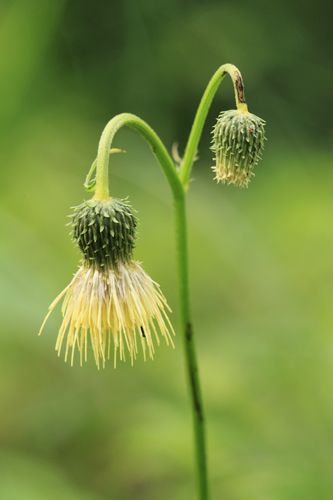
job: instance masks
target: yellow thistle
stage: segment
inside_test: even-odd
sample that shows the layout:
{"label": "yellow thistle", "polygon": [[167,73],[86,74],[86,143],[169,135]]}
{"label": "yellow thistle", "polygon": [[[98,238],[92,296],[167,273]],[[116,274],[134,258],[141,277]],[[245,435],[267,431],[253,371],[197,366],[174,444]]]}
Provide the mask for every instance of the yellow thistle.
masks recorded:
{"label": "yellow thistle", "polygon": [[73,218],[73,236],[84,256],[83,262],[70,283],[51,304],[47,315],[41,327],[40,334],[48,318],[58,303],[63,299],[62,311],[63,319],[56,343],[56,350],[59,356],[64,346],[66,362],[69,357],[73,366],[76,349],[79,353],[80,364],[87,360],[88,346],[90,341],[97,367],[104,366],[113,349],[114,366],[116,366],[118,355],[121,361],[125,361],[127,351],[133,365],[138,353],[138,343],[141,344],[144,359],[148,356],[152,359],[154,355],[154,342],[159,343],[159,331],[168,345],[174,345],[171,336],[174,332],[166,311],[170,309],[158,285],[145,273],[140,264],[132,259],[135,237],[136,219],[129,205],[124,201],[111,198],[103,201],[91,200],[76,208]]}

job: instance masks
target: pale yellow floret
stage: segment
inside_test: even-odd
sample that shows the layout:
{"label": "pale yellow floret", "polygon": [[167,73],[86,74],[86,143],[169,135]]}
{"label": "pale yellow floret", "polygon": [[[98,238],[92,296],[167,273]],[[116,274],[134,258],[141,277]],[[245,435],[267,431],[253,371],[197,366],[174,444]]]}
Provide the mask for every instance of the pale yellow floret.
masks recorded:
{"label": "pale yellow floret", "polygon": [[251,171],[247,172],[239,168],[234,167],[230,162],[217,161],[216,164],[212,168],[215,174],[214,180],[216,180],[218,184],[220,181],[224,184],[234,184],[241,187],[247,187],[251,179],[255,174]]}
{"label": "pale yellow floret", "polygon": [[41,334],[48,318],[60,300],[64,297],[62,308],[63,319],[56,342],[56,350],[59,356],[64,348],[66,362],[69,358],[73,366],[76,349],[78,351],[81,365],[87,358],[89,339],[97,367],[104,366],[113,349],[114,366],[116,366],[118,356],[121,361],[125,361],[125,354],[128,353],[132,364],[137,357],[139,339],[145,360],[147,356],[152,359],[154,355],[154,343],[159,344],[159,332],[164,338],[167,345],[173,345],[172,335],[174,331],[166,312],[170,309],[159,287],[143,270],[138,262],[133,261],[128,264],[120,264],[117,270],[109,268],[102,271],[86,265],[81,266],[70,283],[51,304],[39,333]]}

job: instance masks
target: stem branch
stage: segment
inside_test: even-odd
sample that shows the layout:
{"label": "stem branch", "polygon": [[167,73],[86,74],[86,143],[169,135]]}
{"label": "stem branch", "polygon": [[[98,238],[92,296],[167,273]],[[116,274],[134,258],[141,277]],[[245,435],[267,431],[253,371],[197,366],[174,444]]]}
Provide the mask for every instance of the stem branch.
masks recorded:
{"label": "stem branch", "polygon": [[[188,253],[186,221],[186,198],[185,191],[174,164],[162,141],[150,126],[140,118],[132,114],[124,113],[113,117],[104,128],[99,144],[96,165],[96,183],[95,198],[104,199],[109,196],[108,181],[108,170],[110,151],[115,134],[124,126],[132,128],[139,132],[150,145],[159,162],[172,190],[174,201],[176,227],[177,255],[179,282],[180,315],[183,334],[184,350],[192,409],[196,457],[198,485],[198,499],[203,500],[208,500],[208,481],[207,474],[205,433],[201,393],[192,326],[190,319],[188,273]],[[89,180],[92,175],[90,171]]]}
{"label": "stem branch", "polygon": [[[215,94],[226,73],[230,75],[234,86],[236,105],[240,111],[247,111],[245,100],[243,81],[239,70],[231,64],[226,64],[219,67],[208,84],[198,107],[188,140],[181,168],[177,171],[174,163],[160,138],[148,124],[140,118],[132,114],[127,113],[119,114],[110,120],[103,131],[99,144],[96,162],[96,180],[95,199],[105,199],[109,197],[108,180],[108,170],[110,151],[115,134],[124,126],[135,129],[150,145],[168,181],[174,198],[179,286],[180,315],[182,330],[186,367],[193,419],[193,425],[195,445],[199,500],[208,500],[208,477],[206,451],[205,425],[200,384],[193,331],[191,320],[189,300],[188,245],[187,241],[186,196],[189,179],[205,121],[211,104]],[[91,188],[91,179],[95,169],[95,164],[93,164],[88,175],[86,183],[87,187]]]}

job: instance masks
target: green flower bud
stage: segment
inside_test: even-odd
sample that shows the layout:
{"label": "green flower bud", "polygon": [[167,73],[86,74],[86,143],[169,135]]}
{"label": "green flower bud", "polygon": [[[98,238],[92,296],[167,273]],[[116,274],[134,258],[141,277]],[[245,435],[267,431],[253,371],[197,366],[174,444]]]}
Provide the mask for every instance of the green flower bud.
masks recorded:
{"label": "green flower bud", "polygon": [[255,115],[243,110],[228,110],[230,111],[221,112],[212,131],[213,137],[211,150],[215,153],[215,165],[212,167],[217,181],[242,187],[247,187],[254,173],[253,170],[259,161],[264,148],[265,134],[265,121]]}
{"label": "green flower bud", "polygon": [[117,268],[118,264],[127,262],[131,259],[135,243],[137,220],[133,213],[129,204],[123,200],[110,198],[105,200],[89,200],[74,208],[74,213],[72,217],[73,237],[83,254],[86,263],[103,269],[106,267]]}

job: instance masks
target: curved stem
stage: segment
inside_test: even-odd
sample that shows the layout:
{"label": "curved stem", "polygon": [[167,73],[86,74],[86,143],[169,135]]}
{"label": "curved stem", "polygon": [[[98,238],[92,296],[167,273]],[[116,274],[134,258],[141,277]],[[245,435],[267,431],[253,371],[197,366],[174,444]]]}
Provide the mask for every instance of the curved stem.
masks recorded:
{"label": "curved stem", "polygon": [[96,164],[96,183],[95,198],[100,199],[108,198],[109,194],[108,183],[108,170],[110,151],[115,134],[124,126],[134,129],[139,132],[150,145],[159,162],[172,190],[174,197],[182,196],[183,188],[172,160],[168,152],[159,137],[151,127],[143,120],[135,115],[128,113],[122,113],[114,117],[109,121],[104,129],[99,143]]}
{"label": "curved stem", "polygon": [[[214,96],[225,74],[229,74],[233,83],[237,109],[246,113],[247,107],[245,100],[243,81],[239,70],[231,64],[225,64],[218,69],[209,82],[199,105],[191,130],[180,170],[176,170],[174,163],[160,138],[148,124],[140,118],[132,114],[127,113],[119,114],[110,120],[103,131],[99,144],[96,162],[96,181],[95,198],[104,199],[109,197],[108,180],[108,171],[110,151],[115,134],[124,126],[136,129],[150,145],[159,162],[172,190],[174,202],[176,225],[177,255],[179,287],[180,313],[183,335],[185,359],[192,406],[193,424],[195,443],[199,500],[208,500],[208,483],[205,430],[202,400],[198,369],[190,311],[189,300],[188,255],[186,212],[186,193],[190,175],[205,121]],[[88,188],[94,187],[91,179],[95,169],[95,164],[93,164],[87,178],[86,184]]]}
{"label": "curved stem", "polygon": [[202,132],[210,106],[218,88],[226,73],[231,77],[234,88],[237,109],[241,111],[247,111],[247,107],[245,99],[244,86],[241,74],[237,67],[231,64],[224,64],[217,69],[207,86],[203,95],[196,113],[189,137],[180,171],[180,178],[185,188],[187,188],[193,164],[198,147]]}
{"label": "curved stem", "polygon": [[[116,116],[108,122],[101,136],[96,163],[96,183],[95,198],[104,199],[109,196],[108,183],[108,170],[110,150],[115,135],[122,127],[126,126],[135,129],[147,140],[159,162],[172,190],[174,201],[176,228],[177,256],[179,283],[180,314],[183,336],[186,366],[192,409],[198,485],[198,500],[208,500],[208,484],[206,454],[206,445],[202,401],[193,333],[190,317],[189,297],[187,227],[186,220],[186,193],[173,162],[163,143],[151,127],[140,118],[131,114],[125,113]],[[88,175],[87,186],[95,169],[93,165]]]}

